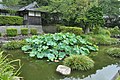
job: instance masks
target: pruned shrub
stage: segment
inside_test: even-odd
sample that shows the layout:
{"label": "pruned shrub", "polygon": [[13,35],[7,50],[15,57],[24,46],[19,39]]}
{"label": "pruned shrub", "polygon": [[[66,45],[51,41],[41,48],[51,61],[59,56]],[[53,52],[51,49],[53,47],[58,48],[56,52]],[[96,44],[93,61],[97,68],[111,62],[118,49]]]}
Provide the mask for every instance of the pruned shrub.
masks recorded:
{"label": "pruned shrub", "polygon": [[10,50],[18,49],[22,49],[20,48],[26,44],[27,43],[23,40],[19,40],[21,41],[13,41],[6,43],[2,46],[2,48]]}
{"label": "pruned shrub", "polygon": [[28,28],[21,28],[21,34],[24,35],[28,35]]}
{"label": "pruned shrub", "polygon": [[69,67],[74,70],[88,70],[94,67],[94,61],[90,58],[86,56],[82,55],[73,55],[64,59],[63,64]]}
{"label": "pruned shrub", "polygon": [[0,25],[22,25],[23,23],[23,18],[18,16],[0,16]]}
{"label": "pruned shrub", "polygon": [[7,28],[6,30],[7,36],[12,37],[17,36],[17,29],[15,28]]}
{"label": "pruned shrub", "polygon": [[58,29],[59,32],[67,33],[67,32],[76,34],[77,35],[81,35],[83,32],[82,28],[76,27],[69,27],[63,26],[59,26]]}
{"label": "pruned shrub", "polygon": [[113,48],[109,48],[107,51],[107,53],[111,56],[115,57],[119,57],[120,59],[120,48],[114,48],[116,47]]}
{"label": "pruned shrub", "polygon": [[30,30],[30,34],[35,35],[37,35],[37,29],[35,28],[31,28]]}

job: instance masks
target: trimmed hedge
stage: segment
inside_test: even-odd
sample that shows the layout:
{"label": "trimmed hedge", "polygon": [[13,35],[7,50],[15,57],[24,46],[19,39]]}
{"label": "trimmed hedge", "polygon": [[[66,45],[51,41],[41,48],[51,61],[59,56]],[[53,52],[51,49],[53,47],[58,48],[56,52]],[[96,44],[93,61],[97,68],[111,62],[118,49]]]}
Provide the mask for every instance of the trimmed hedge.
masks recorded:
{"label": "trimmed hedge", "polygon": [[30,34],[35,35],[37,35],[37,29],[35,28],[31,28],[30,30]]}
{"label": "trimmed hedge", "polygon": [[0,25],[22,25],[23,23],[23,18],[18,16],[0,16]]}
{"label": "trimmed hedge", "polygon": [[58,26],[58,31],[60,32],[67,33],[65,32],[73,33],[77,35],[79,35],[83,33],[83,29],[78,27],[72,27],[60,26],[59,28]]}
{"label": "trimmed hedge", "polygon": [[12,37],[17,36],[17,29],[15,28],[7,28],[6,30],[7,36]]}
{"label": "trimmed hedge", "polygon": [[24,35],[28,35],[28,28],[21,28],[21,34]]}

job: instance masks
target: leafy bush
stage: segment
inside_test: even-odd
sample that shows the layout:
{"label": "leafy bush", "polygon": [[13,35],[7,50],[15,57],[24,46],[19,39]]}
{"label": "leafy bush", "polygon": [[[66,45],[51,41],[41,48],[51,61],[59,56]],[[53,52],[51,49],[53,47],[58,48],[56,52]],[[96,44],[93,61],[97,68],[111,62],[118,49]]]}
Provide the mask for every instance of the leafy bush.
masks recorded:
{"label": "leafy bush", "polygon": [[13,76],[14,78],[16,74],[17,75],[18,70],[17,72],[15,68],[12,64],[13,64],[13,62],[17,61],[15,60],[9,61],[11,60],[7,59],[6,55],[4,58],[2,54],[4,52],[1,52],[0,55],[0,80],[13,80]]}
{"label": "leafy bush", "polygon": [[106,35],[96,34],[97,35],[93,34],[88,34],[90,35],[82,35],[83,38],[94,44],[106,44],[107,45],[116,44],[120,41],[117,39],[109,37],[111,36]]}
{"label": "leafy bush", "polygon": [[[110,31],[100,27],[98,28],[93,29],[93,33],[95,34],[106,35],[110,36],[111,35]],[[97,29],[97,30],[96,31],[96,29]]]}
{"label": "leafy bush", "polygon": [[30,30],[30,34],[35,35],[37,35],[37,29],[35,28],[31,28]]}
{"label": "leafy bush", "polygon": [[120,57],[120,48],[109,48],[107,51],[108,54],[114,57]]}
{"label": "leafy bush", "polygon": [[33,57],[38,56],[36,57],[41,59],[45,57],[46,57],[50,60],[53,61],[58,59],[61,58],[63,59],[64,58],[67,56],[69,56],[73,54],[78,54],[87,55],[92,51],[97,51],[98,49],[96,45],[94,45],[87,41],[83,39],[82,38],[82,37],[74,35],[76,34],[69,33],[58,33],[54,34],[46,34],[38,36],[34,36],[30,38],[26,39],[26,42],[30,44],[28,45],[26,45],[22,47],[22,50],[31,54],[28,55],[31,57]]}
{"label": "leafy bush", "polygon": [[21,34],[24,35],[28,35],[28,28],[21,28]]}
{"label": "leafy bush", "polygon": [[115,80],[120,80],[120,75],[119,77]]}
{"label": "leafy bush", "polygon": [[22,25],[23,23],[23,18],[18,16],[0,16],[0,25]]}
{"label": "leafy bush", "polygon": [[9,50],[19,49],[23,48],[21,47],[23,46],[27,43],[25,41],[21,40],[19,41],[12,41],[4,44],[2,47]]}
{"label": "leafy bush", "polygon": [[7,36],[8,36],[12,37],[17,36],[17,29],[15,28],[7,28],[6,30]]}
{"label": "leafy bush", "polygon": [[59,33],[60,32],[67,33],[67,32],[76,34],[77,35],[81,35],[83,31],[82,28],[76,27],[71,27],[61,26],[59,27],[58,28]]}
{"label": "leafy bush", "polygon": [[117,27],[112,28],[108,28],[108,29],[110,32],[112,36],[120,34],[120,30],[119,27],[115,26]]}
{"label": "leafy bush", "polygon": [[69,67],[74,70],[74,69],[77,70],[88,70],[94,67],[94,61],[88,57],[83,55],[72,55],[72,56],[65,58],[63,62],[64,64],[65,65]]}

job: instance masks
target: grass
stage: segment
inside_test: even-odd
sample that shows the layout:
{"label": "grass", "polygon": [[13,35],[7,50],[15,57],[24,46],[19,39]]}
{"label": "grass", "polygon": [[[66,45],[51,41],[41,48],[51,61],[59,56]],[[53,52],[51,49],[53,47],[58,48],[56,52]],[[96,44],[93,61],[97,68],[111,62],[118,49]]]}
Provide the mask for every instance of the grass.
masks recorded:
{"label": "grass", "polygon": [[120,75],[119,77],[115,80],[120,80]]}

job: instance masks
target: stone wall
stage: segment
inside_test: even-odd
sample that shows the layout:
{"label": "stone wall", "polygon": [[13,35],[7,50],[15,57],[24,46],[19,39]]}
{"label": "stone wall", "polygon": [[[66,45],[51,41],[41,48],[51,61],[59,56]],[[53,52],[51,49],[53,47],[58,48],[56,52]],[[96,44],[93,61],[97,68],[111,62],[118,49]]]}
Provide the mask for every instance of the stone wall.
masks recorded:
{"label": "stone wall", "polygon": [[0,26],[0,33],[5,34],[6,34],[6,29],[9,28],[16,28],[18,30],[18,34],[22,33],[21,32],[21,30],[20,32],[21,28],[36,28],[38,31],[38,33],[43,33],[43,30],[41,25],[27,25],[29,26],[23,25],[19,25],[21,26]]}

